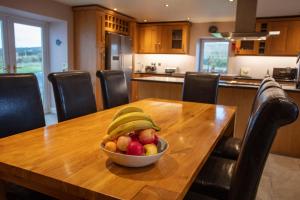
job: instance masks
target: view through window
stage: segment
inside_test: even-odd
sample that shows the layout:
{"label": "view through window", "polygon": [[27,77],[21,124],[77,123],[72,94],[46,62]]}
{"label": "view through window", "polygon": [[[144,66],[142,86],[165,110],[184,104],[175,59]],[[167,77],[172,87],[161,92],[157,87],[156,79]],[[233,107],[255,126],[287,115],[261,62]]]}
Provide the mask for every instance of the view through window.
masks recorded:
{"label": "view through window", "polygon": [[43,56],[42,33],[42,27],[28,25],[26,24],[14,23],[15,42],[16,54],[16,73],[35,73],[36,77],[37,77],[42,97],[44,96],[44,89],[43,66]]}
{"label": "view through window", "polygon": [[3,40],[3,30],[2,28],[3,24],[1,20],[0,23],[0,73],[4,73],[5,72],[5,68],[4,55]]}
{"label": "view through window", "polygon": [[227,71],[228,64],[229,48],[229,43],[228,41],[220,40],[216,40],[210,39],[212,40],[202,40],[201,42],[200,71],[205,72],[211,72],[226,73]]}

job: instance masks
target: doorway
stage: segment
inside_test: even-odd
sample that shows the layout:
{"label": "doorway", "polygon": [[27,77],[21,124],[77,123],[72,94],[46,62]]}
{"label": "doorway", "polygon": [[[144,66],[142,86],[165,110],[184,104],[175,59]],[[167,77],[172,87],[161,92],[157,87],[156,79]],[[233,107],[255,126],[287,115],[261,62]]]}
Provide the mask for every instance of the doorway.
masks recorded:
{"label": "doorway", "polygon": [[37,78],[42,99],[45,112],[48,112],[48,99],[47,84],[45,84],[45,74],[47,67],[47,54],[46,41],[47,33],[46,35],[47,28],[46,23],[29,19],[20,18],[12,16],[4,15],[0,15],[0,73],[34,73]]}

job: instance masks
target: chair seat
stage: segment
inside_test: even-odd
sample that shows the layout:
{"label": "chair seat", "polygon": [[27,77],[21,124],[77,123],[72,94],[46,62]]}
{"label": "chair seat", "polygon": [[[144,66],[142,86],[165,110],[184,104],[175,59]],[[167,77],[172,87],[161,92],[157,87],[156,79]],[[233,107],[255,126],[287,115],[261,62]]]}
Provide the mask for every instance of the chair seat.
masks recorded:
{"label": "chair seat", "polygon": [[232,137],[225,137],[219,142],[214,150],[213,155],[216,156],[230,159],[237,160],[238,157],[240,153],[242,141],[240,139]]}
{"label": "chair seat", "polygon": [[190,191],[195,192],[203,195],[207,195],[213,198],[222,199],[227,199],[228,194],[230,187],[232,177],[236,161],[229,159],[218,157],[211,156],[205,164],[204,166],[196,178],[196,179],[192,185]]}

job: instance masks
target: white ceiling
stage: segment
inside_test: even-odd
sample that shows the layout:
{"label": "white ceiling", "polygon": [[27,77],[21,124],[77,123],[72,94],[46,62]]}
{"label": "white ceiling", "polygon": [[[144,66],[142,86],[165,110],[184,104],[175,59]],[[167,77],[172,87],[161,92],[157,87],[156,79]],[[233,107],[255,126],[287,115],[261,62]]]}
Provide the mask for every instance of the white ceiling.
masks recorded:
{"label": "white ceiling", "polygon": [[[139,22],[145,19],[149,21],[177,21],[186,20],[189,16],[192,22],[208,22],[231,21],[235,19],[236,0],[233,2],[229,2],[229,0],[55,0],[72,6],[81,5],[98,4],[111,9],[117,8],[119,12],[123,13],[136,18]],[[257,16],[259,17],[274,16],[300,15],[300,0],[258,0],[258,5]],[[170,5],[167,7],[163,6],[166,4]]]}

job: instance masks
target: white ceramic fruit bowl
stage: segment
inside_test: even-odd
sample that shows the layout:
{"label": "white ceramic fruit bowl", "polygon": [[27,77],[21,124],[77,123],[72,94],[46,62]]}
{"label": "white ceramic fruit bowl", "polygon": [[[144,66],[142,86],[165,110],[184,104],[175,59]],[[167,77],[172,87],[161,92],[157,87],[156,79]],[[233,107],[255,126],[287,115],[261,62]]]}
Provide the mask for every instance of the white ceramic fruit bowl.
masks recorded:
{"label": "white ceramic fruit bowl", "polygon": [[108,151],[110,150],[105,149],[103,144],[100,145],[100,147],[108,156],[113,162],[123,166],[130,167],[142,167],[147,166],[154,163],[159,160],[162,155],[167,151],[169,145],[168,144],[166,141],[160,138],[157,145],[158,149],[158,154],[147,156],[140,156],[128,155],[114,152]]}

